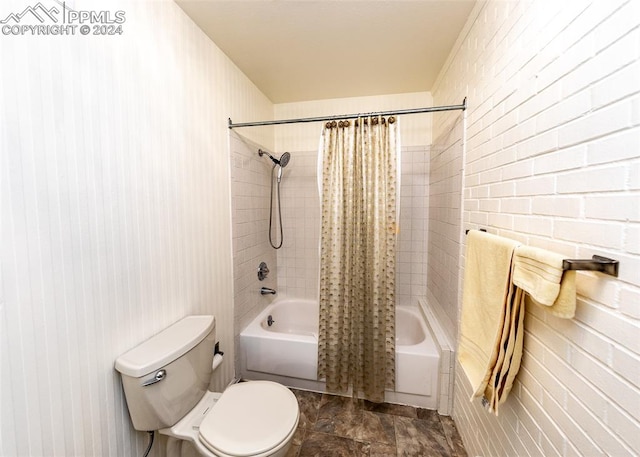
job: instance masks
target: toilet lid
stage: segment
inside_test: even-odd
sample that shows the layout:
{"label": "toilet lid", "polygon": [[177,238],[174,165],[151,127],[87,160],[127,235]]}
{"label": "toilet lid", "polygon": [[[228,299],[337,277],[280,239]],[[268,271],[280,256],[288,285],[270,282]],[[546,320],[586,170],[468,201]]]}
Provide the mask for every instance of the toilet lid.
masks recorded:
{"label": "toilet lid", "polygon": [[234,456],[250,456],[266,452],[278,446],[293,430],[297,423],[299,414],[297,399],[291,391],[282,385],[268,381],[250,381],[229,386],[223,393],[203,420],[199,428],[200,441],[212,451]]}

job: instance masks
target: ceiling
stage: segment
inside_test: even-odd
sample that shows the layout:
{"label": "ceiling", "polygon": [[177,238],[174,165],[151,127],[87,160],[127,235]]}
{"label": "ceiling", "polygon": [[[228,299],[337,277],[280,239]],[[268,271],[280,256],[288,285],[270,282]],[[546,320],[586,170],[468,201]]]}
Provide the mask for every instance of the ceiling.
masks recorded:
{"label": "ceiling", "polygon": [[389,0],[385,1],[299,0],[174,0],[186,13],[252,81],[273,103],[282,103],[337,98],[429,91],[448,56],[474,5],[476,0]]}

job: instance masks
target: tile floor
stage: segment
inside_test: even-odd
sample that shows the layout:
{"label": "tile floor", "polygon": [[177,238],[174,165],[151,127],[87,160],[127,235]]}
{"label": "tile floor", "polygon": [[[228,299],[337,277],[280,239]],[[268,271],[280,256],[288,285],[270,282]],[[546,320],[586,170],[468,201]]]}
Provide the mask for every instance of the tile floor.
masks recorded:
{"label": "tile floor", "polygon": [[377,404],[366,401],[331,395],[292,389],[298,400],[300,409],[300,417],[297,431],[287,457],[387,457],[391,456],[406,457],[458,457],[467,456],[460,437],[453,421],[450,417],[438,415],[436,411],[393,404]]}

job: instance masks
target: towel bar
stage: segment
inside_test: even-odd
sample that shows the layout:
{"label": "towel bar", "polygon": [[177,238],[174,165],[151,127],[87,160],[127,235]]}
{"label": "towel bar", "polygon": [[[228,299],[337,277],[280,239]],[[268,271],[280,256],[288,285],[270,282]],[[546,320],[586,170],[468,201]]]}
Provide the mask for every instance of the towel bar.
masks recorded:
{"label": "towel bar", "polygon": [[575,270],[598,271],[618,278],[619,261],[612,259],[596,255],[592,255],[592,259],[567,259],[563,260],[563,270]]}
{"label": "towel bar", "polygon": [[[618,278],[619,261],[601,256],[593,255],[591,259],[563,259],[563,270],[598,271]],[[481,231],[486,232],[486,229],[478,229]],[[465,230],[465,234],[468,234],[469,230]]]}

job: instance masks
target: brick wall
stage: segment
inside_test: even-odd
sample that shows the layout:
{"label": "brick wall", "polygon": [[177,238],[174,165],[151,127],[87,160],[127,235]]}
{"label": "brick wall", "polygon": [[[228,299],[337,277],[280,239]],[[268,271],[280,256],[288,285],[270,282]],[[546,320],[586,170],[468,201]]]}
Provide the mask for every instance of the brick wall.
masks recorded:
{"label": "brick wall", "polygon": [[[578,273],[578,307],[574,320],[560,320],[535,307],[527,309],[523,364],[512,393],[497,418],[469,399],[471,390],[463,371],[457,367],[454,416],[470,455],[636,455],[640,453],[640,223],[640,1],[534,1],[523,2],[488,1],[478,4],[443,70],[433,92],[435,105],[453,104],[468,96],[462,175],[463,200],[461,233],[468,228],[486,227],[490,232],[561,253],[570,258],[589,258],[595,253],[620,260],[620,276],[615,278],[598,273]],[[437,115],[432,136],[437,139],[450,134],[455,113]],[[458,303],[446,297],[439,304],[447,315],[458,316]],[[455,192],[456,179],[448,179],[450,189],[439,189],[439,193]],[[465,262],[461,256],[460,277]]]}

